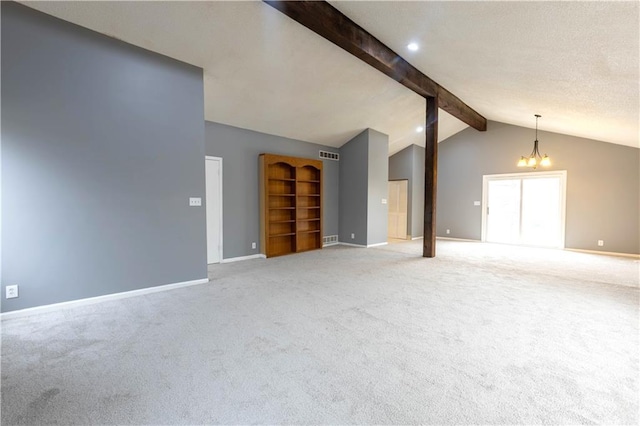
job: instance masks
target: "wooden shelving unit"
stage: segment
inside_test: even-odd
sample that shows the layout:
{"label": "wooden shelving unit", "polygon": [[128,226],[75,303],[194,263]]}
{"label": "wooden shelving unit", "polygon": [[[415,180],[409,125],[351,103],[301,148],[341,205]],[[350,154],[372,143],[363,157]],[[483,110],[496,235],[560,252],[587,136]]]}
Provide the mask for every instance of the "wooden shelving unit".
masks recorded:
{"label": "wooden shelving unit", "polygon": [[322,160],[316,160],[270,154],[261,154],[259,160],[260,168],[261,252],[270,257],[322,248]]}

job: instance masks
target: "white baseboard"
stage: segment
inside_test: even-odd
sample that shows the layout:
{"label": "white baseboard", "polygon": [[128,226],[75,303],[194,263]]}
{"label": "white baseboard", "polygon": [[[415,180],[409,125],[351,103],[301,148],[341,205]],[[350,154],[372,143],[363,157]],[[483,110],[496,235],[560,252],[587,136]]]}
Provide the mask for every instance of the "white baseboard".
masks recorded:
{"label": "white baseboard", "polygon": [[569,248],[564,248],[564,250],[569,251],[585,253],[592,254],[605,255],[614,256],[627,257],[636,259],[640,259],[640,254],[621,253],[617,252],[598,251],[581,249]]}
{"label": "white baseboard", "polygon": [[266,255],[262,254],[252,254],[254,255],[243,256],[231,258],[224,259],[219,263],[229,263],[248,260],[261,258],[264,259],[266,258]]}
{"label": "white baseboard", "polygon": [[208,278],[201,279],[176,283],[146,288],[111,294],[52,304],[40,306],[2,313],[0,315],[0,320],[6,320],[55,311],[69,307],[84,306],[88,305],[138,296],[176,289],[179,288],[207,283],[210,282]]}
{"label": "white baseboard", "polygon": [[362,248],[368,248],[386,245],[389,244],[386,242],[379,243],[368,245],[355,244],[351,243],[340,242],[336,244],[347,246]]}
{"label": "white baseboard", "polygon": [[423,236],[419,236],[417,237],[412,237],[411,240],[416,240],[425,238]]}
{"label": "white baseboard", "polygon": [[372,244],[365,246],[368,248],[374,247],[383,246],[388,244],[388,242],[382,242],[380,243]]}
{"label": "white baseboard", "polygon": [[367,248],[367,246],[365,245],[356,244],[350,243],[340,242],[337,244],[341,245],[353,247],[363,248]]}
{"label": "white baseboard", "polygon": [[441,237],[437,236],[436,239],[443,240],[459,241],[466,242],[481,242],[481,240],[467,239],[456,238],[448,237]]}
{"label": "white baseboard", "polygon": [[323,244],[322,248],[333,246],[341,244],[338,242],[335,242],[331,243]]}

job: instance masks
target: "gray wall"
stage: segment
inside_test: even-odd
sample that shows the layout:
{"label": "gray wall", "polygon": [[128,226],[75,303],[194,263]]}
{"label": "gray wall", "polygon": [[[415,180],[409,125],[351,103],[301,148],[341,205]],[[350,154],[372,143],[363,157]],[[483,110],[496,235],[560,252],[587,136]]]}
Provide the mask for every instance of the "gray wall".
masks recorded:
{"label": "gray wall", "polygon": [[[268,153],[307,158],[319,159],[319,150],[338,152],[336,148],[285,138],[212,122],[206,122],[205,130],[206,136],[206,155],[223,158],[223,259],[259,254],[260,241],[258,156],[262,153]],[[332,160],[323,160],[323,235],[338,235],[339,176],[339,162]],[[257,248],[251,249],[251,242],[256,242]]]}
{"label": "gray wall", "polygon": [[368,203],[367,226],[367,244],[370,245],[382,243],[386,243],[388,236],[388,204],[381,201],[388,198],[388,152],[389,148],[388,141],[388,136],[372,129],[368,129],[369,146],[368,151]]}
{"label": "gray wall", "polygon": [[[570,248],[640,254],[639,204],[640,188],[640,149],[543,131],[539,131],[540,149],[551,157],[552,165],[548,170],[567,170],[566,247]],[[519,156],[530,154],[535,136],[535,130],[489,121],[487,132],[478,132],[469,128],[447,139],[439,145],[437,234],[445,237],[445,229],[451,229],[451,237],[474,239],[481,239],[481,214],[480,207],[473,206],[473,201],[482,199],[482,176],[486,174],[515,173],[532,170],[515,167]],[[605,247],[596,246],[599,239],[605,240]]]}
{"label": "gray wall", "polygon": [[[204,126],[202,70],[132,46],[10,2],[1,2],[2,90],[2,311],[6,311],[179,282],[207,278],[205,207],[188,208],[189,196],[204,197]],[[19,299],[4,300],[5,285],[19,284]]]}
{"label": "gray wall", "polygon": [[408,235],[414,238],[423,236],[424,194],[424,161],[425,149],[416,145],[411,145],[402,150],[390,157],[388,162],[389,172],[389,180],[408,180]]}
{"label": "gray wall", "polygon": [[[369,245],[387,242],[388,211],[387,204],[382,204],[382,199],[388,198],[388,136],[367,128],[340,148],[340,193],[339,240],[342,242],[361,245]],[[355,238],[351,238],[351,233],[355,234]]]}
{"label": "gray wall", "polygon": [[[367,245],[367,220],[368,198],[368,154],[369,146],[367,129],[345,144],[340,149],[340,181],[339,194],[340,198],[339,215],[339,241],[359,245]],[[351,239],[351,234],[355,234],[355,238]]]}

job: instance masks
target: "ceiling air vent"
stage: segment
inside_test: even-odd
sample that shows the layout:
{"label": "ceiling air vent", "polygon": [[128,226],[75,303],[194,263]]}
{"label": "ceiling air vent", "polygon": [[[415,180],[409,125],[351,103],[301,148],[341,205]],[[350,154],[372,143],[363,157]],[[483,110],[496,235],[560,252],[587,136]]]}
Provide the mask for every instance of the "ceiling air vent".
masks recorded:
{"label": "ceiling air vent", "polygon": [[320,150],[319,153],[319,157],[323,159],[327,159],[332,160],[339,161],[339,155],[338,153]]}

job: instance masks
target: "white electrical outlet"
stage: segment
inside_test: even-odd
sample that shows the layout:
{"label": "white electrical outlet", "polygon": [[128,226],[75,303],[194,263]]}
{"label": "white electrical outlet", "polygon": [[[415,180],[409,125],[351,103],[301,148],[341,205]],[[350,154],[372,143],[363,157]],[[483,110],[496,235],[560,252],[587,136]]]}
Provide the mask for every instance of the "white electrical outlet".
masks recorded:
{"label": "white electrical outlet", "polygon": [[189,200],[189,206],[200,206],[202,205],[202,201],[200,197],[190,197]]}
{"label": "white electrical outlet", "polygon": [[351,239],[355,239],[355,234],[353,233],[351,233]]}
{"label": "white electrical outlet", "polygon": [[381,201],[382,204],[387,204],[387,199],[384,199],[384,197]]}
{"label": "white electrical outlet", "polygon": [[256,249],[256,242],[252,242],[251,244],[251,248],[254,249]]}
{"label": "white electrical outlet", "polygon": [[604,246],[604,241],[602,240],[598,240],[597,243],[597,245],[601,247]]}
{"label": "white electrical outlet", "polygon": [[474,201],[474,206],[480,206],[481,204],[481,202],[479,201]]}
{"label": "white electrical outlet", "polygon": [[450,229],[446,229],[446,234],[450,234]]}
{"label": "white electrical outlet", "polygon": [[13,298],[17,298],[18,296],[18,285],[9,285],[11,286],[6,286],[6,298],[8,299]]}

